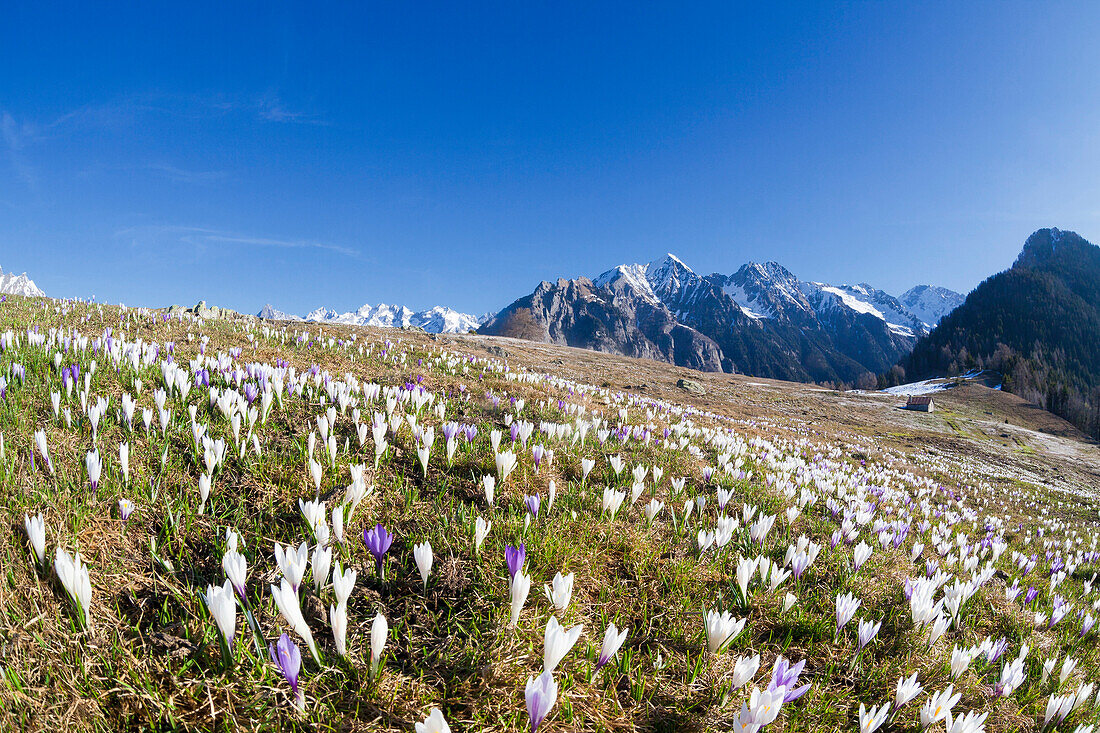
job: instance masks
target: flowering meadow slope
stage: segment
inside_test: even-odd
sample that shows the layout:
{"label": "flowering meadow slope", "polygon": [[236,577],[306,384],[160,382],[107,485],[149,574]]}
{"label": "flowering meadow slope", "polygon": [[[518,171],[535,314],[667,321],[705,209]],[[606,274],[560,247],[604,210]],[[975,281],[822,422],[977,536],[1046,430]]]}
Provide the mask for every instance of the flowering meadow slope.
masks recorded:
{"label": "flowering meadow slope", "polygon": [[138,309],[14,297],[0,303],[0,476],[3,496],[0,541],[0,730],[149,728],[458,731],[541,730],[934,731],[1087,730],[1100,719],[1095,619],[1099,613],[1096,446],[1028,427],[1026,410],[999,393],[946,396],[934,416],[901,413],[890,395],[837,395],[808,387],[707,374],[705,397],[672,388],[682,370],[647,362],[492,339],[238,320],[207,321]]}

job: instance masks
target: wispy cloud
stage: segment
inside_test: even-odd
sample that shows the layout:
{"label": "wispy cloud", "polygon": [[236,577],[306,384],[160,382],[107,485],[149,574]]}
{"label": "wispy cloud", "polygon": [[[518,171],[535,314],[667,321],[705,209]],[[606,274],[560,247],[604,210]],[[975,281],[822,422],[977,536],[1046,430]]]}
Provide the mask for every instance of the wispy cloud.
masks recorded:
{"label": "wispy cloud", "polygon": [[316,249],[326,250],[352,257],[358,257],[359,253],[351,248],[313,240],[287,240],[259,237],[241,236],[210,232],[202,235],[207,241],[263,247]]}
{"label": "wispy cloud", "polygon": [[[256,124],[329,125],[319,114],[292,106],[278,92],[268,91],[262,94],[244,95],[203,95],[151,93],[121,96],[104,101],[85,104],[53,116],[40,115],[37,119],[20,115],[8,109],[0,109],[0,160],[6,158],[15,174],[30,188],[35,189],[39,178],[36,160],[43,149],[56,141],[91,132],[112,131],[120,134],[136,126],[144,128],[159,124],[165,118],[185,119],[201,126],[205,121],[233,115]],[[217,170],[189,170],[165,162],[145,163],[135,162],[129,168],[156,171],[174,181],[193,183],[207,182],[224,178],[227,173]]]}
{"label": "wispy cloud", "polygon": [[327,125],[328,123],[316,114],[290,109],[277,94],[264,94],[255,105],[260,118],[273,122],[318,125]]}
{"label": "wispy cloud", "polygon": [[189,183],[199,183],[220,180],[227,177],[227,172],[218,170],[195,170],[185,169],[165,163],[151,163],[144,166],[146,170],[162,174],[171,180]]}
{"label": "wispy cloud", "polygon": [[128,239],[133,243],[141,245],[176,243],[183,243],[199,246],[216,245],[234,245],[246,247],[292,249],[312,249],[326,251],[357,259],[361,257],[361,253],[349,247],[317,240],[303,239],[287,239],[257,236],[222,230],[200,227],[173,225],[147,225],[121,229],[115,233],[115,238]]}
{"label": "wispy cloud", "polygon": [[32,165],[27,161],[24,151],[27,142],[35,137],[37,133],[33,126],[25,122],[18,122],[8,111],[1,111],[0,116],[0,138],[3,142],[6,155],[13,169],[29,188],[34,189],[37,183],[38,176]]}

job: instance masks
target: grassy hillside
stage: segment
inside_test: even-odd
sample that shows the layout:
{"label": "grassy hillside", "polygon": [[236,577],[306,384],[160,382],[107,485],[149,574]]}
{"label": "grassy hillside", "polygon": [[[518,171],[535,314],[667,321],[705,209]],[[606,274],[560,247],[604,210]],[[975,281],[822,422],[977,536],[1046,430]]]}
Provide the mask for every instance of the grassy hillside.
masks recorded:
{"label": "grassy hillside", "polygon": [[[1090,685],[1100,679],[1094,634],[1097,513],[1091,446],[1020,434],[1031,453],[938,430],[935,417],[899,413],[889,397],[844,395],[531,344],[386,331],[264,323],[249,318],[203,321],[151,311],[13,297],[0,304],[0,484],[3,495],[0,540],[0,729],[412,730],[438,708],[452,731],[528,730],[527,685],[557,686],[541,730],[849,730],[861,726],[861,708],[892,704],[880,730],[920,731],[924,705],[951,685],[953,723],[969,712],[973,730],[1036,730],[1056,695],[1072,695],[1060,731],[1098,720]],[[268,649],[286,632],[283,648],[301,655],[300,703]],[[379,571],[363,533],[379,525],[395,536]],[[310,568],[280,567],[276,554],[304,543]],[[626,633],[621,646],[601,667],[601,648],[610,623]],[[25,519],[42,513],[44,562],[38,562]],[[708,394],[698,398],[669,386],[682,374],[703,382]],[[225,555],[248,570],[223,592]],[[838,629],[838,597],[850,594],[859,607]],[[506,556],[522,543],[526,559],[512,582]],[[334,577],[324,558],[356,573],[352,589]],[[62,577],[79,590],[86,563],[88,594],[72,603]],[[914,675],[912,699],[897,707],[898,683]],[[428,542],[433,561],[425,582],[418,563]],[[77,572],[67,571],[58,553],[80,553]],[[512,595],[531,580],[512,624]],[[975,418],[959,408],[950,419],[973,426]],[[783,673],[786,663],[804,665],[796,681]],[[385,642],[374,669],[371,638]],[[946,713],[939,696],[923,715]],[[859,624],[876,633],[861,646]],[[571,647],[556,622],[578,635]],[[478,519],[490,525],[477,545]]]}

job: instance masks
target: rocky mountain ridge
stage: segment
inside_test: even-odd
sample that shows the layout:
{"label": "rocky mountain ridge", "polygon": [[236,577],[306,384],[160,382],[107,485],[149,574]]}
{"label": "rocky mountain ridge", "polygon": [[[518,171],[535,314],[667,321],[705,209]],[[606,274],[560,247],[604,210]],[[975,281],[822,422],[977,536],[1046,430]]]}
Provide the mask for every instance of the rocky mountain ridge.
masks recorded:
{"label": "rocky mountain ridge", "polygon": [[574,346],[654,359],[705,370],[735,372],[802,381],[851,381],[864,374],[884,371],[910,350],[918,338],[963,299],[961,295],[935,286],[919,286],[902,295],[914,304],[912,310],[897,298],[866,284],[837,286],[802,280],[777,262],[747,263],[731,275],[699,275],[672,253],[647,264],[622,264],[595,277],[541,283],[531,295],[519,299],[483,324],[479,332]]}

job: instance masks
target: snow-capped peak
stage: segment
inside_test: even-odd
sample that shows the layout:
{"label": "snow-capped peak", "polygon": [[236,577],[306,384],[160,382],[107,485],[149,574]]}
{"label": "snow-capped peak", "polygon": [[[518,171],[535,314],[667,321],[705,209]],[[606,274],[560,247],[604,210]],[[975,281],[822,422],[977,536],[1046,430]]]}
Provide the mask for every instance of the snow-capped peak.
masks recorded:
{"label": "snow-capped peak", "polygon": [[647,272],[652,273],[661,270],[671,270],[680,269],[685,270],[690,273],[694,271],[673,253],[666,253],[664,257],[651,261],[646,267]]}
{"label": "snow-capped peak", "polygon": [[911,313],[922,321],[930,329],[935,327],[941,319],[960,305],[965,300],[965,296],[961,294],[943,287],[926,285],[918,285],[903,293],[899,299],[900,303]]}
{"label": "snow-capped peak", "polygon": [[645,266],[646,278],[654,292],[660,296],[676,292],[698,278],[694,271],[673,254],[667,253],[665,257],[654,261]]}
{"label": "snow-capped peak", "polygon": [[623,285],[633,290],[643,298],[653,303],[657,303],[661,301],[654,292],[647,278],[647,271],[648,265],[636,264],[622,264],[601,274],[593,280],[593,284],[598,287],[608,287],[618,284]]}
{"label": "snow-capped peak", "polygon": [[7,294],[18,295],[28,297],[44,297],[45,293],[29,278],[25,272],[21,275],[16,275],[12,273],[5,274],[0,268],[0,293]]}
{"label": "snow-capped peak", "polygon": [[673,254],[668,253],[663,257],[646,264],[622,264],[603,273],[593,280],[594,285],[601,287],[617,285],[627,287],[646,300],[655,304],[663,302],[667,304],[668,298],[683,295],[684,289],[694,285],[699,278],[690,267]]}
{"label": "snow-capped peak", "polygon": [[758,263],[750,262],[741,267],[737,272],[725,279],[723,289],[748,316],[755,319],[780,319],[803,318],[812,316],[813,310],[802,291],[801,283],[795,275],[777,262]]}
{"label": "snow-capped peak", "polygon": [[265,306],[261,309],[257,315],[260,319],[273,320],[298,321],[303,320],[298,316],[282,312],[276,309],[270,304],[265,304]]}

